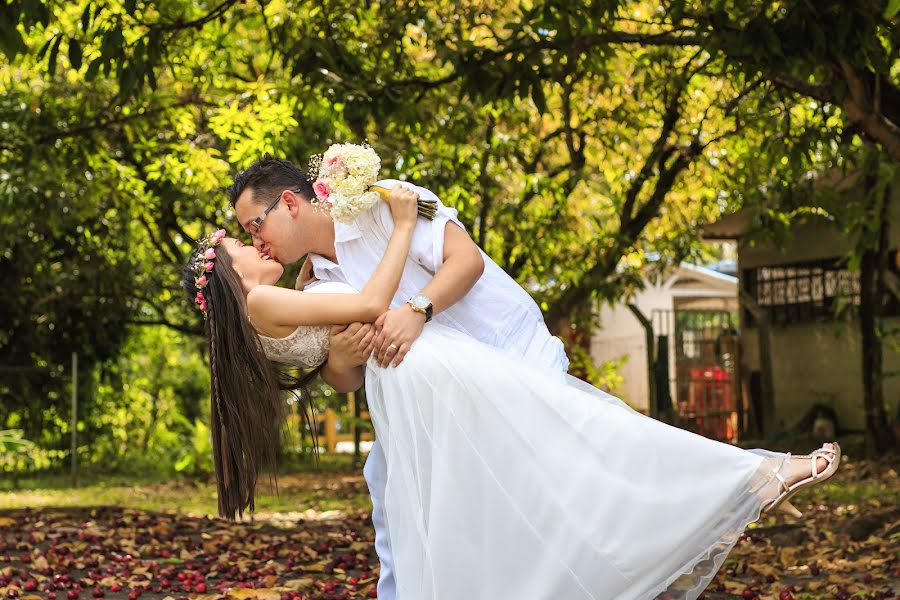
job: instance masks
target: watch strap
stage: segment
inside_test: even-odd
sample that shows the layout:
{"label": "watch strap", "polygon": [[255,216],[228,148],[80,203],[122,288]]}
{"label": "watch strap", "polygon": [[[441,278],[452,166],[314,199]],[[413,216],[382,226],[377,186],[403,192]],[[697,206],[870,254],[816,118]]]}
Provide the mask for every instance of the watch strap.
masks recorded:
{"label": "watch strap", "polygon": [[433,314],[433,304],[429,301],[428,305],[423,308],[415,305],[411,297],[406,303],[415,311],[424,314],[426,318],[425,324],[432,320]]}

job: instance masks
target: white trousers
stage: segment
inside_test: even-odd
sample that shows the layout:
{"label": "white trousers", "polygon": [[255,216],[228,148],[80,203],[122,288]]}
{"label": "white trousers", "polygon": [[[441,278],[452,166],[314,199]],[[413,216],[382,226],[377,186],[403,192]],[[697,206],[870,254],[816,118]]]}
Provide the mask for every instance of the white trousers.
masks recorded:
{"label": "white trousers", "polygon": [[387,471],[385,458],[381,447],[376,439],[372,446],[364,466],[364,476],[370,492],[372,504],[372,519],[375,532],[375,547],[380,563],[380,575],[377,585],[378,600],[396,600],[396,586],[393,569],[393,561],[388,533],[386,528],[384,510],[384,501]]}

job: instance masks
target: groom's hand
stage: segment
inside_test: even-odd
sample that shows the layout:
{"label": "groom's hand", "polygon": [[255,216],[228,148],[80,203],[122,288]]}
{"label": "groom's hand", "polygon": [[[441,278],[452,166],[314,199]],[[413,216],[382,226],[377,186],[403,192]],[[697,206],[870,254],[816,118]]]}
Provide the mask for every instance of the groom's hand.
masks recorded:
{"label": "groom's hand", "polygon": [[426,318],[424,314],[414,311],[409,305],[405,304],[399,308],[383,313],[375,322],[375,327],[378,332],[375,344],[375,353],[376,361],[382,368],[390,365],[395,367],[401,363],[413,343],[420,335],[424,327]]}
{"label": "groom's hand", "polygon": [[346,371],[364,364],[368,359],[374,349],[375,335],[375,330],[372,324],[356,322],[346,326],[333,326],[331,332],[328,362],[335,371]]}

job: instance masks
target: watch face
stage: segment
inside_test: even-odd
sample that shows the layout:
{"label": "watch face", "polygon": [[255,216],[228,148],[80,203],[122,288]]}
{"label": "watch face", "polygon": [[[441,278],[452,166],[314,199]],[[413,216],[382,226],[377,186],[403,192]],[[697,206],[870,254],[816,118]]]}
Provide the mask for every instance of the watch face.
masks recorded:
{"label": "watch face", "polygon": [[430,300],[426,295],[422,294],[415,294],[410,300],[414,307],[425,310],[431,303]]}

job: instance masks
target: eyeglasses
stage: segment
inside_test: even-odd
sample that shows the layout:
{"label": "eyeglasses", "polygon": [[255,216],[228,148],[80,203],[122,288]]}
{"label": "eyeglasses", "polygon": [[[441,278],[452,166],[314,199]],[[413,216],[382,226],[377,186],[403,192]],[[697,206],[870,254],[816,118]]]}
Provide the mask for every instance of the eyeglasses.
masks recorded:
{"label": "eyeglasses", "polygon": [[261,227],[267,216],[277,205],[281,199],[284,191],[290,191],[294,193],[300,193],[300,188],[295,188],[288,190],[283,190],[265,210],[261,215],[246,225],[248,232],[252,237],[258,235]]}

